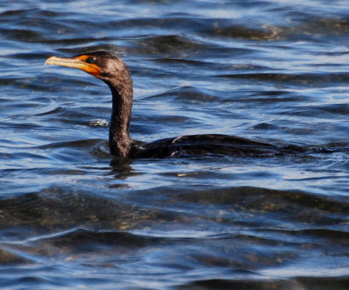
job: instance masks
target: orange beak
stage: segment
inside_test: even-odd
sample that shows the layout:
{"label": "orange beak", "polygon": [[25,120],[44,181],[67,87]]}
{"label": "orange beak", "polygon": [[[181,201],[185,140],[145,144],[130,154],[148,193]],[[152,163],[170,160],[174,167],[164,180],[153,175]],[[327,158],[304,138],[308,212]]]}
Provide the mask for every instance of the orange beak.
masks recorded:
{"label": "orange beak", "polygon": [[55,56],[49,58],[45,61],[45,65],[57,65],[75,68],[82,70],[96,77],[98,77],[101,71],[101,68],[97,65],[92,63],[87,63],[86,60],[91,56],[87,55],[81,55],[76,57],[70,58],[55,57]]}

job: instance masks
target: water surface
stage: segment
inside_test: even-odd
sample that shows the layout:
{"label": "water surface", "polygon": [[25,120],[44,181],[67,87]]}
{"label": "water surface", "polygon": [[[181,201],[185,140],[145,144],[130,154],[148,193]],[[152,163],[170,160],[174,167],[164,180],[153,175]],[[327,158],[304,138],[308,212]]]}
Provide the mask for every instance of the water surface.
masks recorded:
{"label": "water surface", "polygon": [[[198,1],[119,1],[97,0],[92,3],[79,0],[39,2],[17,1],[0,4],[1,61],[0,168],[1,187],[0,206],[0,283],[7,289],[60,289],[64,288],[129,289],[347,289],[349,282],[348,242],[349,184],[349,104],[349,7],[346,1]],[[116,52],[124,59],[132,72],[135,88],[131,134],[134,139],[148,141],[187,134],[210,133],[236,135],[279,145],[291,144],[319,149],[315,153],[259,158],[235,158],[223,156],[202,156],[156,160],[115,160],[108,154],[107,141],[111,101],[109,90],[102,82],[82,72],[62,67],[44,67],[43,62],[51,55],[69,56],[100,49]]]}

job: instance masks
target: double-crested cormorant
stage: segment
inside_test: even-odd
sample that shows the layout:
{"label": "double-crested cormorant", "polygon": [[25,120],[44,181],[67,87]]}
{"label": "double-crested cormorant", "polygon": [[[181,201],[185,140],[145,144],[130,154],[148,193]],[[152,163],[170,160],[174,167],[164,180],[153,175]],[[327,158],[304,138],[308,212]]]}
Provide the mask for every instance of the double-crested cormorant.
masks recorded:
{"label": "double-crested cormorant", "polygon": [[112,53],[103,51],[97,51],[76,56],[71,58],[51,57],[46,60],[45,64],[57,65],[75,68],[82,70],[105,82],[110,88],[112,95],[112,110],[109,134],[110,153],[116,156],[132,158],[163,158],[175,156],[197,155],[208,154],[218,154],[234,156],[272,156],[284,153],[294,153],[299,149],[295,146],[280,147],[239,137],[233,136],[213,134],[199,135],[190,135],[164,139],[141,145],[130,138],[129,129],[133,98],[133,85],[130,73],[126,65],[119,57]]}

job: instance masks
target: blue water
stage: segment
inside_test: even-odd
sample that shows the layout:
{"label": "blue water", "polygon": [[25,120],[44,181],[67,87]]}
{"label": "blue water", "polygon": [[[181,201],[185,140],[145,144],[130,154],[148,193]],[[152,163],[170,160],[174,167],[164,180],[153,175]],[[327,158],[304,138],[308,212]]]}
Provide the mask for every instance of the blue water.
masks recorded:
{"label": "blue water", "polygon": [[[109,1],[38,1],[3,2],[0,6],[0,67],[0,133],[0,286],[7,289],[348,289],[349,279],[349,133],[349,6],[347,1],[286,0],[280,1]],[[164,159],[118,160],[111,164],[107,144],[111,99],[108,88],[102,82],[83,72],[61,67],[43,66],[46,58],[53,55],[70,56],[95,50],[110,50],[121,56],[128,65],[133,76],[135,96],[130,132],[135,140],[149,141],[188,134],[210,133],[236,135],[281,146],[290,144],[318,149],[312,153],[265,158],[210,156]]]}

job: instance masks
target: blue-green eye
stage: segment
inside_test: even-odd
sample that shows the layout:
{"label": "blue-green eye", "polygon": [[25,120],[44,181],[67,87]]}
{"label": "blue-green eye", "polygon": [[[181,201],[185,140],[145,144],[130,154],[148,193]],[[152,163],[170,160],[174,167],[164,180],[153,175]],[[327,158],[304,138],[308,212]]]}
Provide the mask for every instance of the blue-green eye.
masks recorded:
{"label": "blue-green eye", "polygon": [[86,61],[86,62],[91,64],[94,63],[95,63],[96,59],[93,57],[88,57]]}

